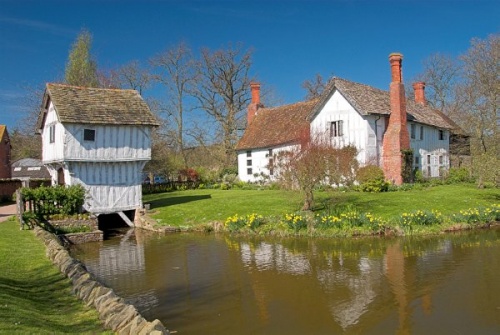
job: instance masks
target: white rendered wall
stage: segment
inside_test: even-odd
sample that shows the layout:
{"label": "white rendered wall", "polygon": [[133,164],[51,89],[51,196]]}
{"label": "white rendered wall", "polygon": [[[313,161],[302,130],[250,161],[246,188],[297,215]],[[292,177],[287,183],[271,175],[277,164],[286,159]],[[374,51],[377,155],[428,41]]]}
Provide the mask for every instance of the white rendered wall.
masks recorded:
{"label": "white rendered wall", "polygon": [[[439,140],[439,129],[426,125],[414,123],[416,127],[415,138],[411,138],[411,123],[408,123],[408,129],[410,136],[410,146],[413,150],[414,162],[414,167],[422,171],[423,175],[427,177],[440,177],[443,170],[449,170],[449,139],[450,135],[449,131],[444,130],[444,136],[443,140]],[[424,128],[423,139],[420,139],[420,127]],[[418,157],[418,164],[415,164],[415,157]]]}
{"label": "white rendered wall", "polygon": [[[269,150],[272,149],[272,154],[273,156],[277,154],[282,151],[291,150],[297,146],[293,146],[280,146],[272,148],[258,149],[249,150],[250,154],[250,157],[248,156],[247,151],[238,151],[238,176],[241,181],[248,182],[256,182],[262,180],[261,174],[268,176],[273,180],[273,176],[270,175],[269,166]],[[249,167],[252,169],[252,173],[250,175],[248,172]],[[278,173],[275,170],[274,173]]]}

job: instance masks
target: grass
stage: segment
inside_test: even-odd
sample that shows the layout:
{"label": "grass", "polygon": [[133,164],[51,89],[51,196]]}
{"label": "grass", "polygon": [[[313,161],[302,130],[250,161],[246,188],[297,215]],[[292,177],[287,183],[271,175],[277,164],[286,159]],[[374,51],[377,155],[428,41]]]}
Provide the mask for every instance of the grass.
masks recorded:
{"label": "grass", "polygon": [[45,246],[34,235],[32,230],[19,230],[19,224],[12,220],[0,223],[0,334],[45,334],[68,333],[93,334],[102,333],[111,334],[112,332],[104,331],[96,311],[86,306],[72,293],[70,281],[51,263],[45,255]]}
{"label": "grass", "polygon": [[[222,222],[234,214],[245,215],[256,213],[260,215],[281,217],[286,213],[292,213],[300,210],[302,203],[302,198],[299,193],[276,190],[190,190],[150,195],[144,196],[144,202],[149,203],[154,211],[152,216],[161,225],[188,227],[209,222],[217,221]],[[473,207],[486,206],[500,202],[500,189],[478,189],[473,185],[465,184],[435,186],[417,190],[377,193],[343,192],[316,192],[317,211],[318,212],[337,207],[353,207],[361,212],[368,212],[388,220],[403,213],[418,210],[437,210],[446,216]]]}

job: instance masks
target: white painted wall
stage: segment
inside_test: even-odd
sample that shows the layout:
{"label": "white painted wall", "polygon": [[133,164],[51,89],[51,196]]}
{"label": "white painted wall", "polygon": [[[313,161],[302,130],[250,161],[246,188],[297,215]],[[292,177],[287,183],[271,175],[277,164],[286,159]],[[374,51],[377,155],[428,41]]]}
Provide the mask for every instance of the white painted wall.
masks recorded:
{"label": "white painted wall", "polygon": [[[64,156],[65,160],[78,161],[116,161],[147,160],[151,159],[151,127],[122,125],[96,125],[74,124],[65,124],[66,132],[64,150]],[[95,141],[84,141],[84,129],[90,129],[95,131]]]}
{"label": "white painted wall", "polygon": [[[44,126],[41,136],[42,142],[42,162],[45,164],[56,161],[61,161],[63,158],[65,133],[64,126],[60,123],[54,108],[54,107],[51,101],[48,109]],[[50,128],[54,125],[55,127],[55,141],[52,143],[50,143]]]}
{"label": "white painted wall", "polygon": [[142,191],[141,176],[142,170],[146,162],[144,161],[128,161],[124,162],[105,163],[103,162],[68,162],[68,169],[71,176],[67,184],[72,185],[80,184],[84,186],[88,194],[88,198],[84,207],[88,211],[94,213],[109,213],[139,208],[142,207]]}
{"label": "white painted wall", "polygon": [[[272,148],[258,149],[249,150],[251,156],[248,156],[247,151],[238,151],[238,176],[241,181],[248,182],[256,182],[262,180],[261,173],[267,176],[270,176],[271,180],[274,178],[270,174],[269,167],[269,149],[272,149],[273,156],[279,153],[279,152],[293,149],[293,148],[297,146],[291,145],[286,146],[281,146]],[[248,171],[251,167],[253,173],[249,174]],[[274,175],[278,172],[274,171]],[[258,176],[254,176],[255,173]]]}
{"label": "white painted wall", "polygon": [[[449,131],[444,130],[444,140],[439,140],[439,129],[426,125],[415,123],[416,129],[415,138],[410,138],[410,146],[413,150],[414,158],[414,167],[422,171],[423,175],[427,177],[440,177],[443,170],[448,170],[450,166],[449,159],[449,139],[450,135]],[[420,127],[424,128],[423,139],[420,139]],[[411,121],[408,124],[408,130],[411,137]],[[416,164],[415,157],[418,157],[418,164]]]}

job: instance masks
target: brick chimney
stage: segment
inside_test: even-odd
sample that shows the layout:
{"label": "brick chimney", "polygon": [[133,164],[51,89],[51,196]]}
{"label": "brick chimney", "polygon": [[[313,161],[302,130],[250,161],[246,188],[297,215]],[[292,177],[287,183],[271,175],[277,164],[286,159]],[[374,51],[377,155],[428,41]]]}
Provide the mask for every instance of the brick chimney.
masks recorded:
{"label": "brick chimney", "polygon": [[414,97],[416,102],[422,105],[426,105],[425,90],[425,83],[423,82],[416,82],[412,84],[414,91]]}
{"label": "brick chimney", "polygon": [[252,121],[256,114],[258,109],[263,107],[263,106],[260,102],[260,83],[255,82],[251,82],[250,84],[251,90],[251,102],[248,107],[247,112],[247,125],[249,125]]}
{"label": "brick chimney", "polygon": [[391,182],[400,186],[403,182],[402,171],[403,173],[403,157],[402,150],[410,149],[410,143],[407,125],[405,90],[402,81],[402,62],[403,56],[399,53],[393,53],[389,55],[389,60],[391,68],[391,75],[392,79],[390,85],[390,105],[391,111],[387,128],[383,140],[383,168],[386,179]]}

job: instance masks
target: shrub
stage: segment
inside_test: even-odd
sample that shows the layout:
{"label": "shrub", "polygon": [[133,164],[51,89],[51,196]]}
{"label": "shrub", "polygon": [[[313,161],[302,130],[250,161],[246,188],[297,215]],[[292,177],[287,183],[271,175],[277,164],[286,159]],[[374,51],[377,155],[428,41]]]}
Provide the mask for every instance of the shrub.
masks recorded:
{"label": "shrub", "polygon": [[[39,219],[42,219],[50,216],[59,214],[64,215],[72,215],[80,212],[85,200],[85,189],[80,184],[67,187],[63,186],[48,187],[40,186],[42,187],[32,189],[28,188],[22,188],[21,193],[24,200],[33,202],[34,206],[33,214]],[[31,218],[32,214],[26,214],[29,212],[25,212],[27,218]]]}
{"label": "shrub", "polygon": [[446,179],[446,182],[451,184],[456,183],[467,183],[474,182],[474,180],[471,176],[469,171],[467,168],[461,167],[463,168],[450,168],[448,172],[448,175]]}
{"label": "shrub", "polygon": [[385,181],[384,172],[380,167],[373,165],[367,165],[359,169],[356,178],[359,183],[359,190],[366,192],[383,192],[387,191],[389,187],[389,183]]}

